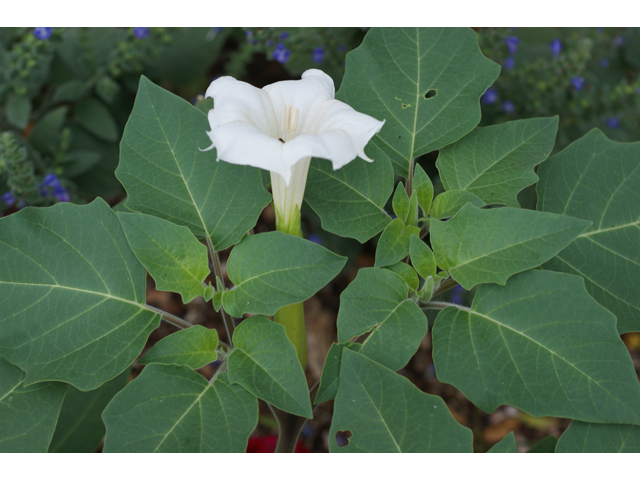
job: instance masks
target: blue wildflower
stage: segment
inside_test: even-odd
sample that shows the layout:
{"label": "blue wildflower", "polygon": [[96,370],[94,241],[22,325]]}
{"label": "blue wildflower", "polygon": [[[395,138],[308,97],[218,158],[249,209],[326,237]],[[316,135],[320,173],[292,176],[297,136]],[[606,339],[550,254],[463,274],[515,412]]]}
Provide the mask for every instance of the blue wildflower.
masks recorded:
{"label": "blue wildflower", "polygon": [[48,174],[43,180],[40,185],[39,188],[42,196],[52,195],[60,201],[62,202],[66,202],[70,201],[70,196],[66,189],[62,185],[59,178],[54,174]]}
{"label": "blue wildflower", "polygon": [[604,27],[596,27],[596,31],[600,34],[604,33]]}
{"label": "blue wildflower", "polygon": [[11,191],[9,191],[2,195],[2,199],[8,207],[12,206],[16,203],[17,199],[13,196]]}
{"label": "blue wildflower", "polygon": [[586,83],[586,82],[584,78],[580,76],[576,76],[576,77],[571,78],[571,82],[575,89],[578,90],[582,90]]}
{"label": "blue wildflower", "polygon": [[290,36],[288,32],[284,32],[280,35],[280,39],[285,40]]}
{"label": "blue wildflower", "polygon": [[464,290],[462,286],[461,285],[457,285],[455,286],[454,286],[450,297],[450,301],[453,303],[460,305],[462,304],[462,297]]}
{"label": "blue wildflower", "polygon": [[309,234],[307,238],[314,243],[319,244],[317,245],[322,245],[322,242],[321,238],[316,234],[313,233]]}
{"label": "blue wildflower", "polygon": [[341,44],[337,46],[337,50],[339,51],[343,51],[345,50],[345,46]]}
{"label": "blue wildflower", "polygon": [[505,42],[507,46],[508,50],[510,54],[513,54],[517,52],[518,45],[520,42],[519,38],[515,36],[510,36],[505,38]]}
{"label": "blue wildflower", "polygon": [[507,70],[512,70],[515,66],[515,58],[511,56],[510,56],[508,57],[507,57],[503,64],[503,67]]}
{"label": "blue wildflower", "polygon": [[52,34],[52,27],[36,27],[33,31],[33,35],[37,38],[41,40],[47,40]]}
{"label": "blue wildflower", "polygon": [[505,113],[513,113],[515,110],[515,106],[512,101],[506,100],[502,102],[502,108]]}
{"label": "blue wildflower", "polygon": [[610,128],[613,129],[617,129],[619,126],[619,118],[618,116],[614,116],[612,117],[608,117],[605,121],[606,125]]}
{"label": "blue wildflower", "polygon": [[481,102],[487,105],[491,105],[495,103],[497,101],[498,97],[498,93],[496,89],[494,88],[490,88],[482,95],[481,100]]}
{"label": "blue wildflower", "polygon": [[273,40],[271,39],[267,39],[266,41],[266,45],[267,47],[271,47],[273,44]]}
{"label": "blue wildflower", "polygon": [[277,61],[282,64],[285,64],[288,60],[292,52],[286,48],[282,43],[278,43],[277,46],[272,55],[273,59]]}
{"label": "blue wildflower", "polygon": [[311,425],[305,424],[305,425],[302,430],[301,433],[303,437],[309,437],[313,435],[315,431],[314,429]]}
{"label": "blue wildflower", "polygon": [[315,48],[312,53],[312,61],[315,63],[319,64],[323,63],[325,52],[324,48],[321,46],[316,48]]}
{"label": "blue wildflower", "polygon": [[624,44],[626,40],[624,36],[616,36],[614,39],[614,45],[619,46],[623,45]]}
{"label": "blue wildflower", "polygon": [[604,58],[602,58],[599,62],[600,67],[603,68],[608,68],[610,63],[608,59]]}
{"label": "blue wildflower", "polygon": [[148,37],[150,32],[149,28],[145,27],[133,27],[133,35],[139,39],[144,39]]}
{"label": "blue wildflower", "polygon": [[553,56],[556,57],[559,55],[562,49],[562,45],[561,41],[557,38],[550,43],[549,42],[549,47],[551,51]]}

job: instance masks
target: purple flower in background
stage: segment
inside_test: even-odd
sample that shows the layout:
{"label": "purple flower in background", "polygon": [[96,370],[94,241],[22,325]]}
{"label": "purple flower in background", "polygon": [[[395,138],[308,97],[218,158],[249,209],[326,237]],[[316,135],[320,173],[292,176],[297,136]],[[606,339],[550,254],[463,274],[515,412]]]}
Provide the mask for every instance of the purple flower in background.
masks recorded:
{"label": "purple flower in background", "polygon": [[490,88],[482,95],[481,100],[481,102],[487,105],[491,105],[495,103],[497,101],[498,97],[498,93],[496,89],[494,88]]}
{"label": "purple flower in background", "polygon": [[600,34],[604,33],[604,27],[596,27],[596,31]]}
{"label": "purple flower in background", "polygon": [[502,108],[505,113],[513,113],[515,110],[515,106],[512,101],[506,100],[502,102]]}
{"label": "purple flower in background", "polygon": [[341,44],[337,46],[337,50],[339,51],[343,51],[345,50],[345,46]]}
{"label": "purple flower in background", "polygon": [[312,61],[315,63],[319,64],[323,63],[325,52],[324,48],[321,46],[316,48],[315,48],[312,53]]}
{"label": "purple flower in background", "polygon": [[619,126],[619,117],[617,116],[612,116],[614,117],[610,117],[606,118],[605,122],[608,127],[612,129],[617,129]]}
{"label": "purple flower in background", "polygon": [[571,78],[571,82],[575,89],[578,90],[582,90],[586,83],[586,82],[584,78],[580,76],[576,76],[576,77]]}
{"label": "purple flower in background", "polygon": [[608,68],[610,63],[608,59],[604,58],[603,58],[599,61],[599,65],[602,67],[600,68]]}
{"label": "purple flower in background", "polygon": [[9,191],[2,195],[2,199],[8,207],[12,206],[16,203],[17,199],[13,196],[11,191]]}
{"label": "purple flower in background", "polygon": [[308,235],[307,239],[319,245],[322,245],[322,241],[320,237],[316,234],[312,233]]}
{"label": "purple flower in background", "polygon": [[461,285],[458,285],[454,286],[450,297],[450,301],[455,304],[462,305],[462,295],[464,291],[463,287]]}
{"label": "purple flower in background", "polygon": [[292,52],[286,48],[282,43],[278,43],[276,48],[273,53],[272,56],[275,60],[284,65],[288,60]]}
{"label": "purple flower in background", "polygon": [[37,38],[41,40],[46,40],[51,37],[52,31],[52,27],[36,27],[33,31],[33,35]]}
{"label": "purple flower in background", "polygon": [[144,39],[148,37],[150,32],[149,28],[145,27],[134,27],[133,30],[134,36],[140,39]]}
{"label": "purple flower in background", "polygon": [[52,195],[60,201],[62,202],[66,202],[70,201],[70,196],[66,189],[62,185],[58,177],[54,174],[48,174],[39,186],[40,190],[42,196]]}
{"label": "purple flower in background", "polygon": [[290,36],[288,32],[284,32],[280,35],[280,39],[285,40]]}
{"label": "purple flower in background", "polygon": [[266,41],[266,45],[267,47],[271,47],[273,44],[273,40],[271,39],[267,39]]}
{"label": "purple flower in background", "polygon": [[520,42],[519,38],[515,36],[510,36],[505,38],[505,42],[507,46],[509,53],[512,54],[516,53],[517,51],[518,46]]}
{"label": "purple flower in background", "polygon": [[515,66],[515,58],[511,56],[510,56],[508,57],[507,57],[503,64],[503,67],[507,70],[512,70]]}
{"label": "purple flower in background", "polygon": [[561,41],[557,38],[550,43],[549,42],[549,47],[551,51],[553,56],[556,57],[559,55],[562,49],[562,45]]}
{"label": "purple flower in background", "polygon": [[614,39],[614,45],[619,46],[623,45],[624,44],[626,40],[624,36],[616,36]]}

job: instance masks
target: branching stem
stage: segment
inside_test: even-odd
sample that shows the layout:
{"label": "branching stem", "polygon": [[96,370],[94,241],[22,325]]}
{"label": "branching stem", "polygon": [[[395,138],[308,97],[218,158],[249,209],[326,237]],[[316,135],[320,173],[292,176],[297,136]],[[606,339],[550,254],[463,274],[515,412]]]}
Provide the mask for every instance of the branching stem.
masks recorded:
{"label": "branching stem", "polygon": [[179,328],[184,329],[195,326],[193,324],[174,315],[157,308],[153,307],[149,305],[146,305],[146,308],[160,314],[161,315],[161,319]]}
{"label": "branching stem", "polygon": [[[224,279],[218,253],[214,249],[210,238],[207,234],[206,238],[208,254],[209,254],[209,268],[214,272],[215,276],[219,279],[221,284],[224,284]],[[227,335],[229,344],[233,347],[233,335],[235,328],[235,324],[232,317],[231,317],[225,312],[223,307],[221,305],[220,311]]]}

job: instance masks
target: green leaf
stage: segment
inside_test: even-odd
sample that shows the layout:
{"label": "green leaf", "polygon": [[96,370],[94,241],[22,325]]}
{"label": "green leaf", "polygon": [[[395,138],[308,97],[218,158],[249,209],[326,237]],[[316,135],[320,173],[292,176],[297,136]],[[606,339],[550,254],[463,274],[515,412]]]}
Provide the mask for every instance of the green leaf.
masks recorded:
{"label": "green leaf", "polygon": [[66,384],[55,382],[44,382],[29,386],[23,386],[24,372],[19,368],[0,358],[0,453],[42,453],[46,452],[53,434],[67,388]]}
{"label": "green leaf", "polygon": [[640,284],[640,263],[638,253],[640,249],[640,142],[624,144],[609,140],[599,129],[594,129],[558,154],[553,156],[543,163],[538,172],[540,179],[537,189],[538,199],[537,209],[545,212],[560,213],[590,221],[592,225],[566,248],[544,265],[545,269],[580,275],[585,279],[586,287],[591,296],[617,316],[619,333],[640,331],[640,296],[637,291]]}
{"label": "green leaf", "polygon": [[284,327],[260,315],[251,317],[243,321],[235,330],[233,338],[235,348],[228,358],[229,381],[240,385],[257,397],[284,411],[312,419],[312,411],[306,379],[296,354],[295,348],[286,335]]}
{"label": "green leaf", "polygon": [[[419,281],[418,276],[415,270],[409,265],[403,262],[398,262],[396,264],[384,267],[383,268],[391,271],[399,275],[408,285],[411,290],[416,291],[419,286]],[[418,238],[416,237],[412,236],[412,238]]]}
{"label": "green leaf", "polygon": [[126,206],[135,211],[155,216],[189,228],[199,238],[209,236],[214,250],[223,250],[236,243],[256,224],[258,216],[272,197],[263,189],[259,169],[216,161],[216,151],[201,151],[212,144],[205,133],[210,128],[205,114],[182,99],[155,85],[143,76],[141,80],[133,110],[126,126],[121,144],[120,162],[115,174],[128,192]]}
{"label": "green leaf", "polygon": [[202,296],[206,287],[203,282],[210,273],[208,263],[207,248],[199,242],[187,228],[157,217],[136,213],[119,213],[118,217],[121,222],[129,244],[138,259],[148,271],[155,281],[157,290],[180,293],[185,304],[190,303],[196,296]]}
{"label": "green leaf", "polygon": [[435,277],[436,273],[436,261],[433,253],[427,244],[419,238],[413,235],[410,240],[410,254],[411,262],[416,271],[422,278]]}
{"label": "green leaf", "polygon": [[[455,421],[443,400],[439,397],[423,393],[407,379],[376,363],[359,353],[343,348],[339,386],[334,406],[334,414],[329,435],[329,452],[419,452],[423,453],[438,452],[472,453],[472,432]],[[352,435],[347,446],[339,447],[334,439],[339,431],[349,431]]]}
{"label": "green leaf", "polygon": [[200,325],[195,326],[176,332],[162,339],[153,346],[138,362],[143,365],[156,364],[187,366],[193,369],[198,369],[217,360],[218,335],[215,329],[206,328]]}
{"label": "green leaf", "polygon": [[222,298],[223,307],[231,316],[239,317],[246,313],[259,313],[272,316],[280,307],[304,301],[309,298],[324,286],[340,272],[347,258],[338,256],[321,246],[298,237],[275,231],[248,236],[232,250],[227,263],[228,276],[236,287],[223,293]]}
{"label": "green leaf", "polygon": [[243,453],[246,449],[249,436],[256,426],[258,419],[258,400],[240,386],[230,384],[226,373],[222,373],[211,383],[188,367],[161,365],[149,365],[143,369],[142,373],[115,397],[103,413],[103,419],[107,430],[104,452],[167,453],[206,453]]}
{"label": "green leaf", "polygon": [[569,427],[558,440],[556,448],[556,453],[640,453],[640,426],[628,425],[604,424],[588,423],[577,421],[573,421]]}
{"label": "green leaf", "polygon": [[640,387],[629,355],[615,328],[615,317],[589,297],[581,277],[539,270],[533,270],[512,277],[505,286],[483,285],[479,287],[471,307],[448,307],[439,313],[433,329],[433,358],[439,381],[452,384],[481,409],[491,413],[500,404],[513,405],[531,415],[568,417],[585,421],[640,424]]}
{"label": "green leaf", "polygon": [[439,171],[445,189],[466,191],[474,194],[487,204],[503,204],[518,208],[517,194],[524,188],[535,183],[538,179],[532,168],[547,158],[553,148],[558,125],[558,116],[547,118],[536,118],[513,121],[482,128],[477,128],[457,142],[440,150],[436,165]]}
{"label": "green leaf", "polygon": [[416,191],[418,202],[423,211],[425,216],[429,213],[434,191],[432,182],[429,177],[419,164],[416,164],[415,167],[413,181],[413,189]]}
{"label": "green leaf", "polygon": [[5,112],[8,122],[19,129],[24,129],[28,124],[30,117],[32,108],[30,99],[24,95],[19,96],[17,95],[11,95],[7,100],[5,107]]}
{"label": "green leaf", "polygon": [[121,372],[132,363],[141,351],[151,331],[160,324],[160,315],[145,305],[146,272],[129,247],[117,216],[102,199],[96,199],[92,204],[80,206],[63,202],[48,208],[28,208],[0,220],[0,296],[3,300],[0,316],[0,355],[26,371],[25,385],[48,380],[57,380],[69,383],[81,390],[92,390]]}
{"label": "green leaf", "polygon": [[315,405],[327,401],[335,399],[336,394],[338,390],[340,369],[342,353],[343,349],[346,348],[358,352],[361,348],[363,344],[344,342],[342,343],[333,343],[330,348],[325,359],[317,393],[314,402]]}
{"label": "green leaf", "polygon": [[74,79],[62,84],[55,89],[52,100],[55,102],[76,102],[88,92],[90,85],[88,82]]}
{"label": "green leaf", "polygon": [[420,232],[420,228],[413,226],[405,226],[403,222],[399,218],[392,221],[385,229],[380,237],[376,251],[375,258],[375,267],[382,267],[392,265],[402,260],[409,254],[410,240],[412,236],[419,236]]}
{"label": "green leaf", "polygon": [[479,283],[496,283],[503,285],[511,275],[539,266],[559,252],[589,225],[588,222],[565,216],[520,209],[506,208],[482,210],[470,205],[465,205],[456,216],[446,222],[434,220],[430,223],[431,241],[438,266],[445,270],[468,291]]}
{"label": "green leaf", "polygon": [[111,142],[117,142],[120,137],[120,133],[119,128],[110,112],[102,102],[95,98],[89,98],[77,104],[75,108],[75,114],[80,125],[88,131],[101,139]]}
{"label": "green leaf", "polygon": [[552,435],[548,435],[548,436],[544,438],[535,444],[527,453],[556,453],[556,446],[558,442],[558,439]]}
{"label": "green leaf", "polygon": [[403,223],[407,223],[407,219],[409,215],[410,205],[410,200],[405,189],[403,182],[399,182],[397,186],[393,197],[392,204],[393,210],[398,219],[400,219]]}
{"label": "green leaf", "polygon": [[92,391],[84,392],[70,386],[65,397],[53,437],[48,449],[49,453],[92,453],[99,447],[105,434],[106,430],[101,417],[102,413],[113,397],[127,385],[130,372],[126,369],[118,376]]}
{"label": "green leaf", "polygon": [[427,332],[427,320],[423,312],[412,300],[408,299],[408,285],[401,277],[391,271],[375,268],[366,268],[359,270],[357,277],[342,293],[337,325],[339,342],[346,342],[355,337],[371,331],[359,352],[367,356],[393,370],[398,370],[404,367],[419,347],[421,341]]}
{"label": "green leaf", "polygon": [[510,432],[499,442],[492,447],[487,453],[518,453],[517,446],[515,440],[514,432]]}
{"label": "green leaf", "polygon": [[382,130],[370,141],[391,160],[396,174],[407,178],[410,162],[419,156],[441,148],[456,141],[472,130],[481,121],[479,98],[499,75],[500,67],[483,56],[478,46],[476,33],[469,28],[371,28],[361,45],[347,55],[345,74],[337,98],[347,103],[357,110],[386,122]]}
{"label": "green leaf", "polygon": [[320,159],[312,159],[308,175],[304,199],[320,218],[324,230],[345,237],[354,238],[363,243],[381,231],[391,220],[384,207],[393,190],[393,171],[388,160],[383,158],[370,163],[357,159],[337,170],[333,170],[331,163]]}
{"label": "green leaf", "polygon": [[452,217],[465,205],[469,203],[477,207],[481,207],[485,205],[483,201],[472,193],[459,190],[451,190],[442,193],[435,197],[431,205],[430,217],[438,219]]}
{"label": "green leaf", "polygon": [[29,143],[41,152],[53,153],[59,148],[61,131],[67,114],[68,106],[61,106],[52,110],[42,117],[34,126],[29,137]]}

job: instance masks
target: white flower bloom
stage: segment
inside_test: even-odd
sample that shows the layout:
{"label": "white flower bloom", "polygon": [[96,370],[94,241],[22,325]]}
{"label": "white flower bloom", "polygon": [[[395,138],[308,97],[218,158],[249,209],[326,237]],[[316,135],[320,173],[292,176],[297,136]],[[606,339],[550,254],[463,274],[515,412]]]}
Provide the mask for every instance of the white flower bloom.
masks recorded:
{"label": "white flower bloom", "polygon": [[205,95],[214,99],[214,107],[208,114],[211,130],[207,132],[212,142],[211,148],[217,148],[217,159],[240,165],[250,165],[271,171],[272,188],[278,220],[286,226],[294,216],[296,208],[301,207],[310,159],[316,157],[330,160],[335,171],[358,157],[371,162],[364,152],[364,147],[374,135],[380,131],[384,122],[358,112],[346,104],[334,99],[335,91],[332,79],[320,70],[312,69],[302,73],[302,80],[277,82],[260,89],[230,77],[222,77],[212,82]]}

